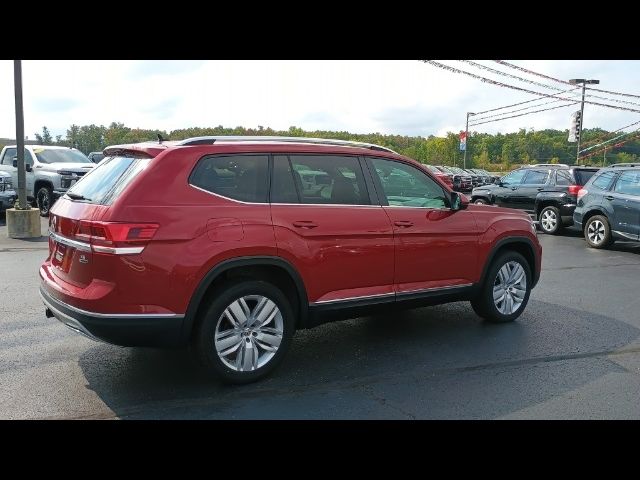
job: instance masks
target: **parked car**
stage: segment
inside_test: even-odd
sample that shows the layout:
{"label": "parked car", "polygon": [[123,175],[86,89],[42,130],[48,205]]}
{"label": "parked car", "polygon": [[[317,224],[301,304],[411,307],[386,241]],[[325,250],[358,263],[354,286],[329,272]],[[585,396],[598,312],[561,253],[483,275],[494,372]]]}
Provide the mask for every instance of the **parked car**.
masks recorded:
{"label": "parked car", "polygon": [[[51,210],[49,254],[39,271],[46,313],[88,337],[125,346],[192,346],[207,369],[227,382],[245,383],[263,377],[279,364],[292,341],[294,331],[338,319],[419,306],[467,300],[478,315],[492,322],[509,322],[521,315],[540,276],[541,250],[531,219],[521,211],[474,205],[441,183],[429,169],[386,148],[357,142],[281,137],[200,137],[180,141],[113,146],[105,149],[106,158],[60,199]],[[303,182],[302,172],[315,172]]]}
{"label": "parked car", "polygon": [[469,169],[473,172],[480,176],[480,186],[494,183],[494,177],[490,173],[485,170],[479,169]]}
{"label": "parked car", "polygon": [[496,184],[480,187],[473,190],[471,197],[472,202],[478,204],[494,204],[500,206],[525,210],[536,220],[543,231],[549,234],[557,234],[565,227],[573,224],[573,213],[576,206],[578,191],[598,169],[589,167],[548,167],[528,167],[517,169],[506,175]]}
{"label": "parked car", "polygon": [[472,188],[474,188],[483,184],[482,180],[482,176],[474,172],[469,169],[459,169],[463,172],[467,174],[471,177],[472,181]]}
{"label": "parked car", "polygon": [[97,164],[98,163],[105,157],[103,152],[90,152],[87,156],[92,162]]}
{"label": "parked car", "polygon": [[578,203],[573,215],[575,225],[582,230],[588,246],[595,248],[604,248],[610,245],[617,239],[640,241],[640,164],[616,164],[598,171],[578,193]]}
{"label": "parked car", "polygon": [[451,176],[454,191],[463,192],[470,192],[472,189],[472,179],[470,175],[457,168],[448,166],[443,166],[439,165],[435,167],[442,172]]}
{"label": "parked car", "polygon": [[[84,174],[95,166],[83,153],[76,149],[66,147],[47,145],[25,145],[25,152],[26,182],[27,199],[38,207],[42,216],[47,216],[51,207],[57,198],[63,194],[67,189],[75,184]],[[0,171],[11,174],[13,186],[17,186],[17,149],[15,145],[4,146],[0,155]]]}
{"label": "parked car", "polygon": [[429,169],[431,173],[433,173],[437,178],[441,180],[449,187],[453,189],[453,175],[442,171],[436,167],[432,165],[425,165],[425,167]]}
{"label": "parked car", "polygon": [[11,175],[5,172],[0,171],[0,212],[3,212],[8,209],[13,207],[17,196],[16,192],[12,184],[12,180]]}

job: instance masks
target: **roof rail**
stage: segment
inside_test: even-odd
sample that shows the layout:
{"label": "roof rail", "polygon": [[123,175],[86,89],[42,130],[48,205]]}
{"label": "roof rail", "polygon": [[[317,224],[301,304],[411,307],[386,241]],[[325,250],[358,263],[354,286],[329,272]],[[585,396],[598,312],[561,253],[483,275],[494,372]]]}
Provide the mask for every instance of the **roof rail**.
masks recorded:
{"label": "roof rail", "polygon": [[559,163],[555,164],[547,163],[542,163],[538,164],[535,164],[531,166],[534,167],[567,167],[568,169],[569,165],[567,164],[563,164]]}
{"label": "roof rail", "polygon": [[609,165],[609,167],[640,167],[640,163],[619,163],[615,164]]}
{"label": "roof rail", "polygon": [[319,138],[299,137],[263,136],[203,136],[201,137],[193,137],[177,142],[177,145],[203,145],[212,144],[217,141],[224,142],[277,142],[300,143],[319,144],[356,147],[390,152],[396,154],[396,152],[389,148],[373,144],[362,142]]}

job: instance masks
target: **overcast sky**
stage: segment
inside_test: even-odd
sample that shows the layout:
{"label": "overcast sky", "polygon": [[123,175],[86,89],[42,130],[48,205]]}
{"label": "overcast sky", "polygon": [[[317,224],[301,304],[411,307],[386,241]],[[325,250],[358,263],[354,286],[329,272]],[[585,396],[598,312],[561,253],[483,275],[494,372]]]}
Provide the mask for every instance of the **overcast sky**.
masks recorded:
{"label": "overcast sky", "polygon": [[[488,84],[417,61],[23,61],[25,133],[32,140],[45,124],[53,135],[64,134],[71,124],[89,124],[106,125],[116,120],[134,128],[156,128],[167,130],[198,126],[254,127],[261,126],[282,130],[294,125],[307,130],[344,130],[356,133],[377,133],[428,136],[463,130],[466,111],[480,111],[535,98],[531,95]],[[601,81],[597,88],[640,95],[640,61],[509,61],[517,65],[558,78],[595,78]],[[490,133],[516,131],[521,128],[569,128],[570,114],[577,108],[569,107],[477,126],[470,129]],[[0,137],[15,138],[13,61],[2,60],[0,68]],[[640,114],[585,105],[584,128],[597,127],[613,130],[640,119]],[[542,88],[486,72],[463,62],[442,60],[445,64],[528,89],[553,93]],[[485,60],[478,63],[516,75],[528,75]],[[620,100],[637,102],[637,105],[615,104],[640,110],[640,98],[612,97]],[[540,82],[563,87],[536,77],[526,77]]]}

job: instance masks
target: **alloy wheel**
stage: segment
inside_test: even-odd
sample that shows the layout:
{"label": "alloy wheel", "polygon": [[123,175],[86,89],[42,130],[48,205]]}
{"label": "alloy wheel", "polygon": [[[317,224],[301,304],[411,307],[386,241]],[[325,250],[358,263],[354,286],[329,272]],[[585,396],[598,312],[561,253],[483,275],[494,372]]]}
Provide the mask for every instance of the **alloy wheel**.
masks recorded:
{"label": "alloy wheel", "polygon": [[509,261],[501,267],[496,276],[493,288],[493,297],[494,303],[499,312],[505,315],[510,315],[516,312],[522,304],[526,295],[527,289],[527,280],[524,268],[516,261]]}

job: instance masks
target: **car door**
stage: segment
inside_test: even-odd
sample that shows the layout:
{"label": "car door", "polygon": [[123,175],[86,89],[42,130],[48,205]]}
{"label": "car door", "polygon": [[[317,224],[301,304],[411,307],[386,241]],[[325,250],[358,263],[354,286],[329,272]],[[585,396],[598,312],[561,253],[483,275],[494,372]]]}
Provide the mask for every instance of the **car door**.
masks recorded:
{"label": "car door", "polygon": [[497,184],[493,192],[494,196],[494,204],[504,207],[512,208],[516,208],[515,199],[516,199],[517,191],[527,171],[524,169],[518,169],[502,177],[499,184]]}
{"label": "car door", "polygon": [[386,301],[394,298],[393,278],[394,260],[393,231],[388,217],[379,203],[372,200],[359,157],[346,155],[276,154],[273,158],[273,163],[270,201],[273,226],[279,255],[294,264],[304,279],[309,301],[316,305],[353,301],[374,300]]}
{"label": "car door", "polygon": [[528,170],[522,181],[518,187],[514,192],[513,201],[514,208],[521,209],[530,212],[534,212],[535,208],[535,202],[537,194],[544,190],[545,186],[549,180],[550,171],[546,169],[532,170]]}
{"label": "car door", "polygon": [[435,180],[419,168],[401,161],[369,156],[367,163],[374,178],[376,189],[393,226],[395,249],[395,268],[394,283],[398,295],[465,286],[472,283],[476,261],[478,236],[476,223],[472,213],[466,210],[453,211],[450,207],[450,194]]}
{"label": "car door", "polygon": [[[18,169],[13,166],[13,161],[17,155],[17,148],[7,148],[0,162],[0,171],[4,171],[11,174],[13,186],[16,191],[18,188]],[[34,180],[34,172],[25,171],[25,174],[27,194],[30,195],[30,192],[33,192]],[[33,157],[29,151],[25,147],[24,159],[25,157],[25,165],[34,165]]]}
{"label": "car door", "polygon": [[640,171],[630,170],[621,173],[618,177],[612,190],[605,194],[605,201],[609,200],[614,211],[614,218],[612,222],[611,229],[622,236],[628,238],[636,240],[640,238]]}

